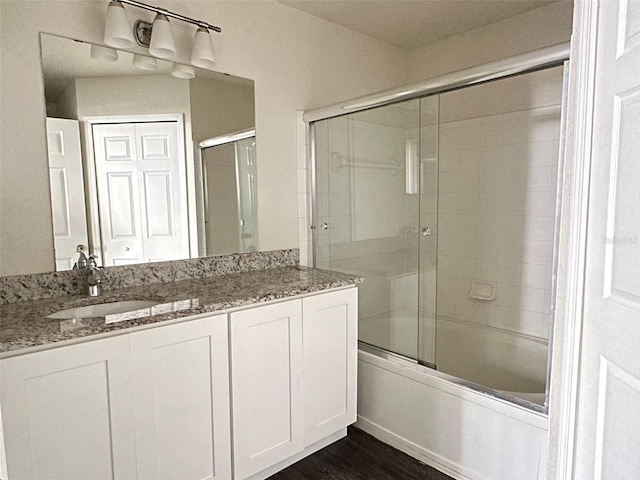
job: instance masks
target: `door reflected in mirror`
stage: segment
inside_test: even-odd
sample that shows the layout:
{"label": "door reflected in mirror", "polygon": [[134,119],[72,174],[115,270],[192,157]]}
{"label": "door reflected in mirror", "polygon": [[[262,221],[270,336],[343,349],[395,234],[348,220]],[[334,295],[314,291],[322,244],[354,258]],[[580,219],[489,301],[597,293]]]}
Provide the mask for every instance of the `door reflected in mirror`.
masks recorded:
{"label": "door reflected in mirror", "polygon": [[[77,263],[77,245],[87,245],[88,254],[98,255],[100,263],[107,266],[189,258],[258,250],[256,145],[253,81],[196,68],[196,77],[189,80],[172,77],[172,62],[158,60],[154,71],[135,69],[132,52],[117,51],[117,62],[91,58],[91,44],[41,33],[43,70],[47,111],[47,132],[56,270],[70,269]],[[225,138],[233,140],[213,145]]]}
{"label": "door reflected in mirror", "polygon": [[258,248],[257,199],[257,176],[255,146],[255,131],[251,130],[234,135],[211,139],[200,144],[205,205],[205,242],[207,255],[219,255],[237,252],[255,252]]}

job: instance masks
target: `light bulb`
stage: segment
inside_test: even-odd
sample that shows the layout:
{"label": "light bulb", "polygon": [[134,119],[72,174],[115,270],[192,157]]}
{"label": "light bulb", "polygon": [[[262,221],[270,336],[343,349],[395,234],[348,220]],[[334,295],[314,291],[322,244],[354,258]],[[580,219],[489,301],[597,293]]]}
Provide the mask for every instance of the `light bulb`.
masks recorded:
{"label": "light bulb", "polygon": [[196,32],[194,40],[191,58],[191,63],[197,67],[210,69],[215,66],[215,61],[211,37],[207,28],[203,27],[199,27]]}
{"label": "light bulb", "polygon": [[104,43],[115,48],[124,49],[133,47],[135,43],[132,28],[128,20],[124,7],[120,1],[116,0],[111,0],[108,6],[105,26]]}
{"label": "light bulb", "polygon": [[173,59],[177,54],[169,20],[167,16],[159,13],[156,17],[153,23],[149,49],[149,51],[153,56],[164,59]]}

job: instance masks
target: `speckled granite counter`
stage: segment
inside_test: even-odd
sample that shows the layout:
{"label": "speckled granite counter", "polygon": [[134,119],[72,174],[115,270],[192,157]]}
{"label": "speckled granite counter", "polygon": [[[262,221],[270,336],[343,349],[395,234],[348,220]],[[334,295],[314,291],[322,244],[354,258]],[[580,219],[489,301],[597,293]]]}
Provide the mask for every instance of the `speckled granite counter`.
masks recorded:
{"label": "speckled granite counter", "polygon": [[[355,284],[362,280],[358,276],[298,266],[291,266],[241,273],[138,286],[119,290],[112,290],[97,298],[90,298],[84,295],[74,295],[0,305],[0,355],[4,357],[22,353],[23,349],[91,336],[180,318],[201,313],[223,311],[227,309]],[[105,317],[63,320],[47,319],[47,315],[65,309],[100,303],[112,302],[133,299],[146,299],[159,301],[158,306],[120,314],[118,318],[110,318],[117,323],[105,323]]]}

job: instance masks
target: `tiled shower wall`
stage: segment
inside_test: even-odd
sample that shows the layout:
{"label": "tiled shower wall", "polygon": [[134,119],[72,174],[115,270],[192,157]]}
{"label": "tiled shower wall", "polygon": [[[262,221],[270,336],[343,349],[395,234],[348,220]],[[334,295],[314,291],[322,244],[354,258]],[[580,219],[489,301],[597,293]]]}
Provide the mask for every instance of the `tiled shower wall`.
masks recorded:
{"label": "tiled shower wall", "polygon": [[[441,124],[440,131],[439,177],[438,290],[437,303],[438,315],[541,338],[548,339],[558,164],[560,106],[556,105]],[[496,300],[486,301],[469,298],[473,280],[493,283],[496,289]]]}

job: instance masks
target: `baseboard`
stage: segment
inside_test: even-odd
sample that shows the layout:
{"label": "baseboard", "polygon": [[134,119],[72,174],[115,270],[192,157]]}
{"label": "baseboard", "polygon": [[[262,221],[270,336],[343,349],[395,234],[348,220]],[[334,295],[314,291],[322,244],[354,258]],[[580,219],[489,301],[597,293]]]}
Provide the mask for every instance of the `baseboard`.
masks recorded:
{"label": "baseboard", "polygon": [[365,418],[358,416],[358,419],[354,426],[368,433],[383,442],[434,468],[457,480],[489,480],[474,473],[469,471],[461,466],[453,463],[438,455],[388,430]]}
{"label": "baseboard", "polygon": [[347,429],[346,427],[305,448],[304,450],[282,461],[247,478],[247,480],[263,480],[282,470],[304,458],[339,440],[347,435]]}

